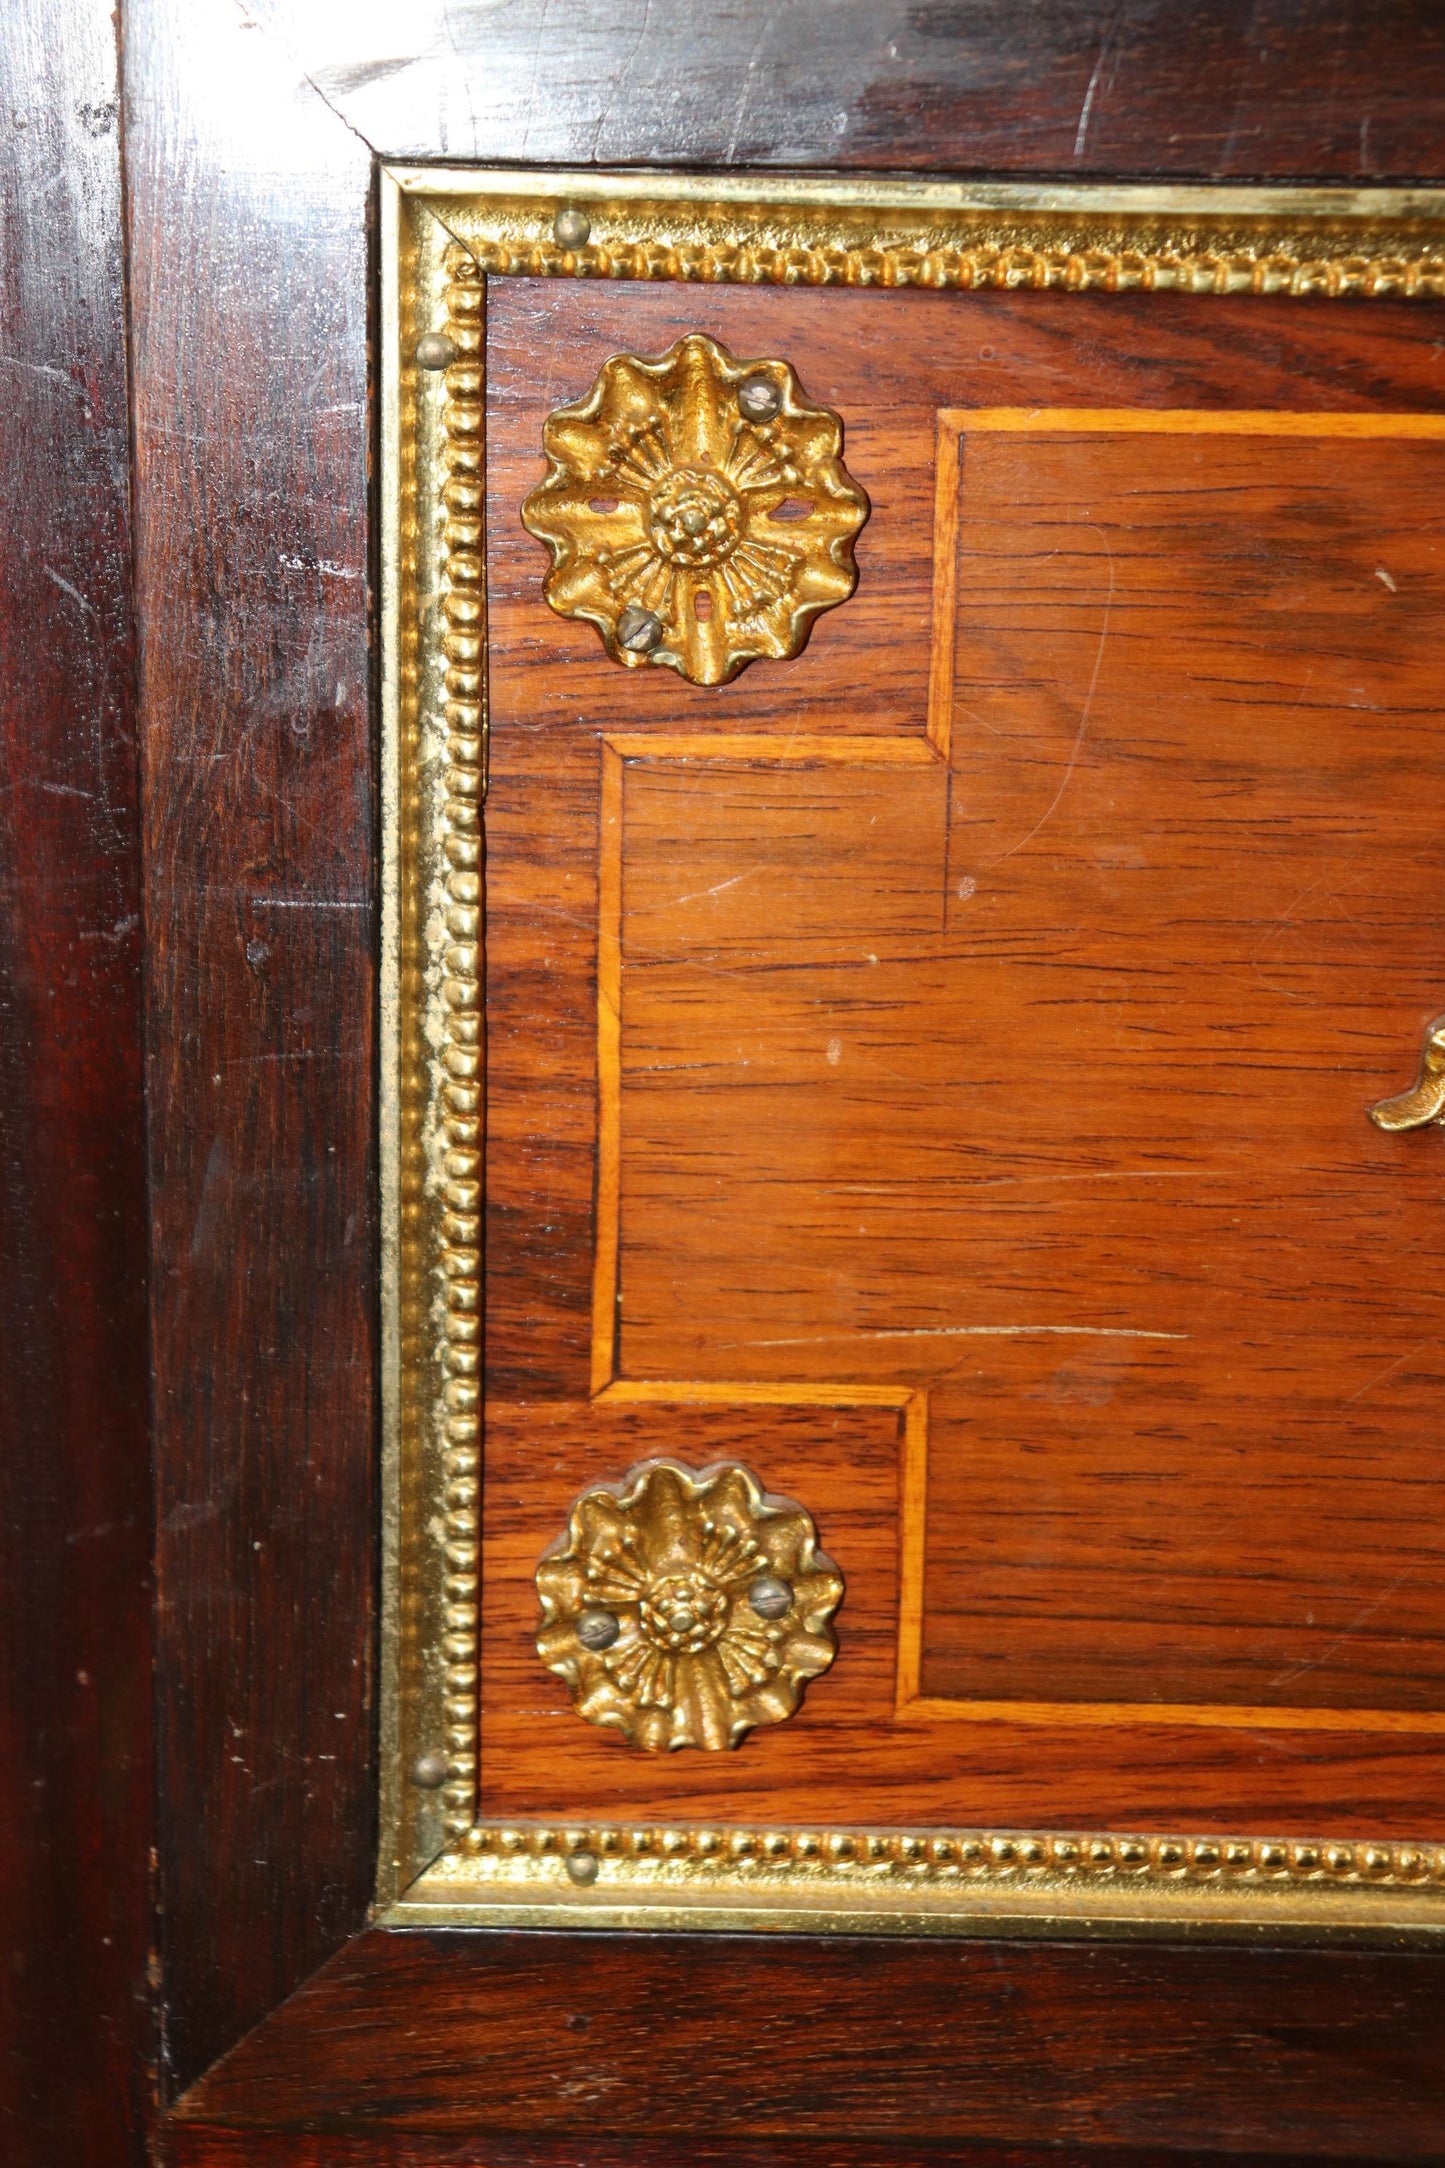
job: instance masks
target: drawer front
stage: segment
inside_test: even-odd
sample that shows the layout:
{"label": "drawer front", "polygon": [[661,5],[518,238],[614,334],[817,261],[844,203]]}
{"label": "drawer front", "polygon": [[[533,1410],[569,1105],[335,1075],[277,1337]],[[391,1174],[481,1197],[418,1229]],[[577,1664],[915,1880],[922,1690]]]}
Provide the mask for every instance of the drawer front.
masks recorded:
{"label": "drawer front", "polygon": [[740,208],[517,195],[458,176],[442,207],[405,176],[390,204],[388,511],[391,986],[384,1161],[392,1206],[390,1896],[412,1883],[396,1915],[868,1926],[1429,1933],[1445,1896],[1445,1476],[1437,1438],[1442,1356],[1434,1260],[1445,1166],[1429,1028],[1445,1001],[1438,682],[1445,457],[1425,275],[1367,275],[1359,235],[1329,243],[1369,300],[1308,298],[1276,204],[1244,250],[1165,238],[1108,255],[1077,213],[1031,276],[894,206],[891,253],[863,246],[879,208],[795,208],[792,242],[738,261]]}

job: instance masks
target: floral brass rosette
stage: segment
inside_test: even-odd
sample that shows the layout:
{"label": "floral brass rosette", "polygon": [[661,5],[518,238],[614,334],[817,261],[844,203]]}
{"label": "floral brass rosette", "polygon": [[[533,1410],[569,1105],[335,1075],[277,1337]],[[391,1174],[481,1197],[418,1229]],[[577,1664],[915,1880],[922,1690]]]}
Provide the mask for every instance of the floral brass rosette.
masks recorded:
{"label": "floral brass rosette", "polygon": [[[544,593],[554,611],[595,625],[612,660],[631,667],[662,663],[698,685],[721,685],[758,658],[787,659],[802,650],[815,616],[849,599],[857,580],[852,544],[869,514],[868,499],[841,463],[842,425],[837,415],[806,403],[791,368],[783,361],[739,362],[708,337],[694,333],[655,361],[624,354],[607,360],[587,398],[552,412],[543,428],[548,474],[524,501],[523,523],[553,553]],[[763,415],[749,418],[749,397]]]}
{"label": "floral brass rosette", "polygon": [[[842,1576],[819,1549],[811,1517],[791,1500],[766,1495],[746,1468],[729,1462],[695,1473],[671,1461],[652,1461],[633,1469],[622,1482],[589,1488],[573,1505],[566,1534],[544,1556],[535,1574],[543,1611],[537,1646],[545,1665],[568,1681],[579,1714],[647,1749],[732,1748],[753,1727],[781,1721],[795,1713],[806,1682],[831,1666],[838,1645],[829,1623],[843,1595]],[[612,1638],[607,1646],[587,1646],[587,1625],[601,1618]]]}

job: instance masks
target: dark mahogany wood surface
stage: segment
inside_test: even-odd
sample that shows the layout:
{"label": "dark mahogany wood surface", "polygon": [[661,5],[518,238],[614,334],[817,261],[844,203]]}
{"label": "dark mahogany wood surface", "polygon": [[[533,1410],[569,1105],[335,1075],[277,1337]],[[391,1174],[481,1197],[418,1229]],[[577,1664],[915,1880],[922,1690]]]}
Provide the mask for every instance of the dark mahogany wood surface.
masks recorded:
{"label": "dark mahogany wood surface", "polygon": [[1347,182],[1437,173],[1445,114],[1445,25],[1429,0],[1331,0],[1303,7],[1290,0],[1205,0],[1186,8],[1171,0],[1046,0],[1011,8],[990,0],[828,0],[814,6],[745,0],[710,7],[653,5],[651,0],[505,0],[495,7],[443,0],[400,10],[385,24],[335,0],[249,0],[245,13],[272,34],[297,84],[305,77],[382,155],[520,162],[935,168],[1006,174],[1325,178]]}
{"label": "dark mahogany wood surface", "polygon": [[[1441,26],[1432,7],[1023,8],[726,6],[708,11],[512,0],[499,6],[364,10],[296,0],[124,0],[154,956],[150,1005],[157,1421],[162,1509],[162,1686],[168,2086],[188,2084],[362,1923],[374,1856],[368,1694],[374,1625],[371,1003],[374,761],[366,711],[367,193],[372,152],[414,156],[1345,179],[1441,172]],[[929,2159],[924,2128],[1078,2149],[1082,2128],[1185,2155],[1205,2142],[1365,2159],[1438,2153],[1438,1975],[1423,1958],[962,1950],[746,1949],[741,1973],[684,1946],[562,1937],[363,1941],[263,2028],[199,2106],[212,2120],[175,2129],[178,2159],[271,2163],[657,2164],[730,2116],[712,2159],[745,2168],[809,2158],[792,2140],[821,2100],[839,2135],[813,2156],[839,2168]],[[609,2117],[574,2092],[578,1979],[610,2012]],[[759,2090],[758,2046],[779,2003],[799,2080],[786,2097]],[[136,1353],[126,1267],[103,1274],[117,1382]],[[111,1440],[92,1465],[124,1495],[130,1472],[118,1383],[93,1434]],[[964,1965],[992,2013],[973,2052]],[[816,2093],[798,2012],[822,2011]],[[760,2105],[774,2120],[771,2158],[745,2120]],[[29,62],[52,61],[66,41],[47,29]],[[911,2133],[857,2148],[888,2116]],[[1342,311],[1337,342],[1346,369],[1355,316]],[[407,2123],[452,2131],[439,2154]],[[348,2121],[375,2133],[331,2148]]]}
{"label": "dark mahogany wood surface", "polygon": [[147,1854],[152,1835],[150,1703],[150,1491],[146,1434],[145,1247],[139,1024],[140,940],[116,50],[105,0],[14,0],[0,34],[0,935],[0,1667],[0,2153],[9,2168],[116,2168],[141,2160],[151,2052]]}
{"label": "dark mahogany wood surface", "polygon": [[1283,2168],[1304,2158],[1324,2165],[1348,2160],[1353,2168],[1387,2168],[1402,2157],[1396,2153],[1310,2154],[1169,2147],[1025,2145],[982,2140],[820,2141],[797,2137],[721,2139],[690,2133],[684,2139],[600,2136],[591,2132],[576,2138],[489,2132],[469,2138],[397,2131],[365,2135],[275,2132],[174,2121],[158,2135],[155,2159],[166,2168],[677,2168],[681,2147],[695,2168],[1063,2168],[1253,2168]]}
{"label": "dark mahogany wood surface", "polygon": [[478,1934],[374,1934],[356,1942],[206,2079],[185,2103],[184,2120],[297,2131],[453,2133],[477,2141],[490,2131],[582,2140],[668,2137],[689,2153],[693,2131],[716,2145],[796,2137],[850,2143],[997,2137],[1021,2144],[1171,2146],[1437,2160],[1443,2131],[1437,2076],[1445,2049],[1445,2013],[1434,1960],[1423,1956],[1021,1946],[758,1937],[614,1937]]}
{"label": "dark mahogany wood surface", "polygon": [[272,49],[234,7],[184,3],[129,11],[126,40],[147,945],[147,1084],[152,1187],[154,1409],[158,1508],[161,1817],[170,2082],[183,2084],[289,1991],[364,1918],[374,1851],[375,1288],[373,1068],[376,913],[368,629],[366,153],[312,93],[297,101]]}

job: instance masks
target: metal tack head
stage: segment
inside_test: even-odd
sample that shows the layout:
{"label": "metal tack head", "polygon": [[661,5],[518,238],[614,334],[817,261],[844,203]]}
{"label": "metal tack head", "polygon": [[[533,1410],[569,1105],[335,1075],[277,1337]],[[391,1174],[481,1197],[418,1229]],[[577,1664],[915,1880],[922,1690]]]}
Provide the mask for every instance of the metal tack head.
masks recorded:
{"label": "metal tack head", "polygon": [[585,1851],[577,1851],[568,1854],[565,1862],[566,1872],[573,1883],[582,1886],[589,1886],[597,1880],[601,1864],[595,1854]]}
{"label": "metal tack head", "polygon": [[748,1599],[751,1607],[759,1616],[769,1620],[782,1618],[793,1605],[793,1589],[784,1579],[771,1575],[763,1575],[752,1581],[748,1591]]}
{"label": "metal tack head", "polygon": [[414,350],[414,357],[420,367],[435,371],[443,370],[452,364],[458,357],[459,350],[445,333],[433,331],[426,334],[419,339]]}
{"label": "metal tack head", "polygon": [[558,207],[553,220],[553,235],[559,246],[574,250],[586,245],[590,237],[591,221],[587,214],[577,206],[566,205]]}
{"label": "metal tack head", "polygon": [[447,1756],[435,1751],[422,1754],[413,1765],[412,1776],[414,1784],[423,1789],[436,1790],[446,1783],[450,1772]]}
{"label": "metal tack head", "polygon": [[775,379],[759,371],[744,378],[738,390],[738,403],[745,417],[753,422],[772,420],[782,408],[782,388]]}
{"label": "metal tack head", "polygon": [[664,630],[661,619],[654,613],[635,603],[623,610],[617,621],[616,633],[619,644],[629,651],[640,654],[650,653],[662,640]]}
{"label": "metal tack head", "polygon": [[577,1637],[585,1648],[595,1651],[603,1651],[611,1647],[618,1639],[621,1629],[619,1620],[613,1613],[603,1607],[588,1607],[579,1614],[576,1624]]}

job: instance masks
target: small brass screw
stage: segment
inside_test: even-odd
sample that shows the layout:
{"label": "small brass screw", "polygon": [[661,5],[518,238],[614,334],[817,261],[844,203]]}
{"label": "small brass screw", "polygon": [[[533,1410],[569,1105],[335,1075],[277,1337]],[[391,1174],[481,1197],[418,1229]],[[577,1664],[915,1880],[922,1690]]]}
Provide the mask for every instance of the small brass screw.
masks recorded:
{"label": "small brass screw", "polygon": [[586,1649],[599,1652],[611,1647],[617,1640],[621,1630],[619,1621],[613,1613],[601,1607],[588,1607],[579,1614],[576,1623],[577,1637]]}
{"label": "small brass screw", "polygon": [[748,420],[757,422],[771,420],[779,413],[782,403],[782,389],[774,378],[759,372],[745,377],[738,390],[739,407]]}
{"label": "small brass screw", "polygon": [[414,358],[420,367],[434,371],[444,370],[458,358],[458,349],[446,334],[434,331],[426,334],[419,339],[414,350]]}
{"label": "small brass screw", "polygon": [[585,1887],[596,1882],[600,1869],[600,1862],[594,1854],[584,1851],[569,1853],[565,1862],[566,1872],[574,1884]]}
{"label": "small brass screw", "polygon": [[650,653],[662,641],[664,629],[660,618],[654,613],[636,604],[631,604],[622,612],[617,622],[616,635],[620,645],[631,652],[642,654]]}
{"label": "small brass screw", "polygon": [[762,1618],[772,1620],[783,1617],[792,1606],[794,1592],[789,1584],[778,1576],[764,1575],[754,1580],[749,1588],[748,1599],[751,1607]]}
{"label": "small brass screw", "polygon": [[446,1755],[433,1751],[421,1755],[413,1765],[412,1774],[413,1782],[420,1788],[434,1790],[445,1784],[450,1773],[449,1764]]}

